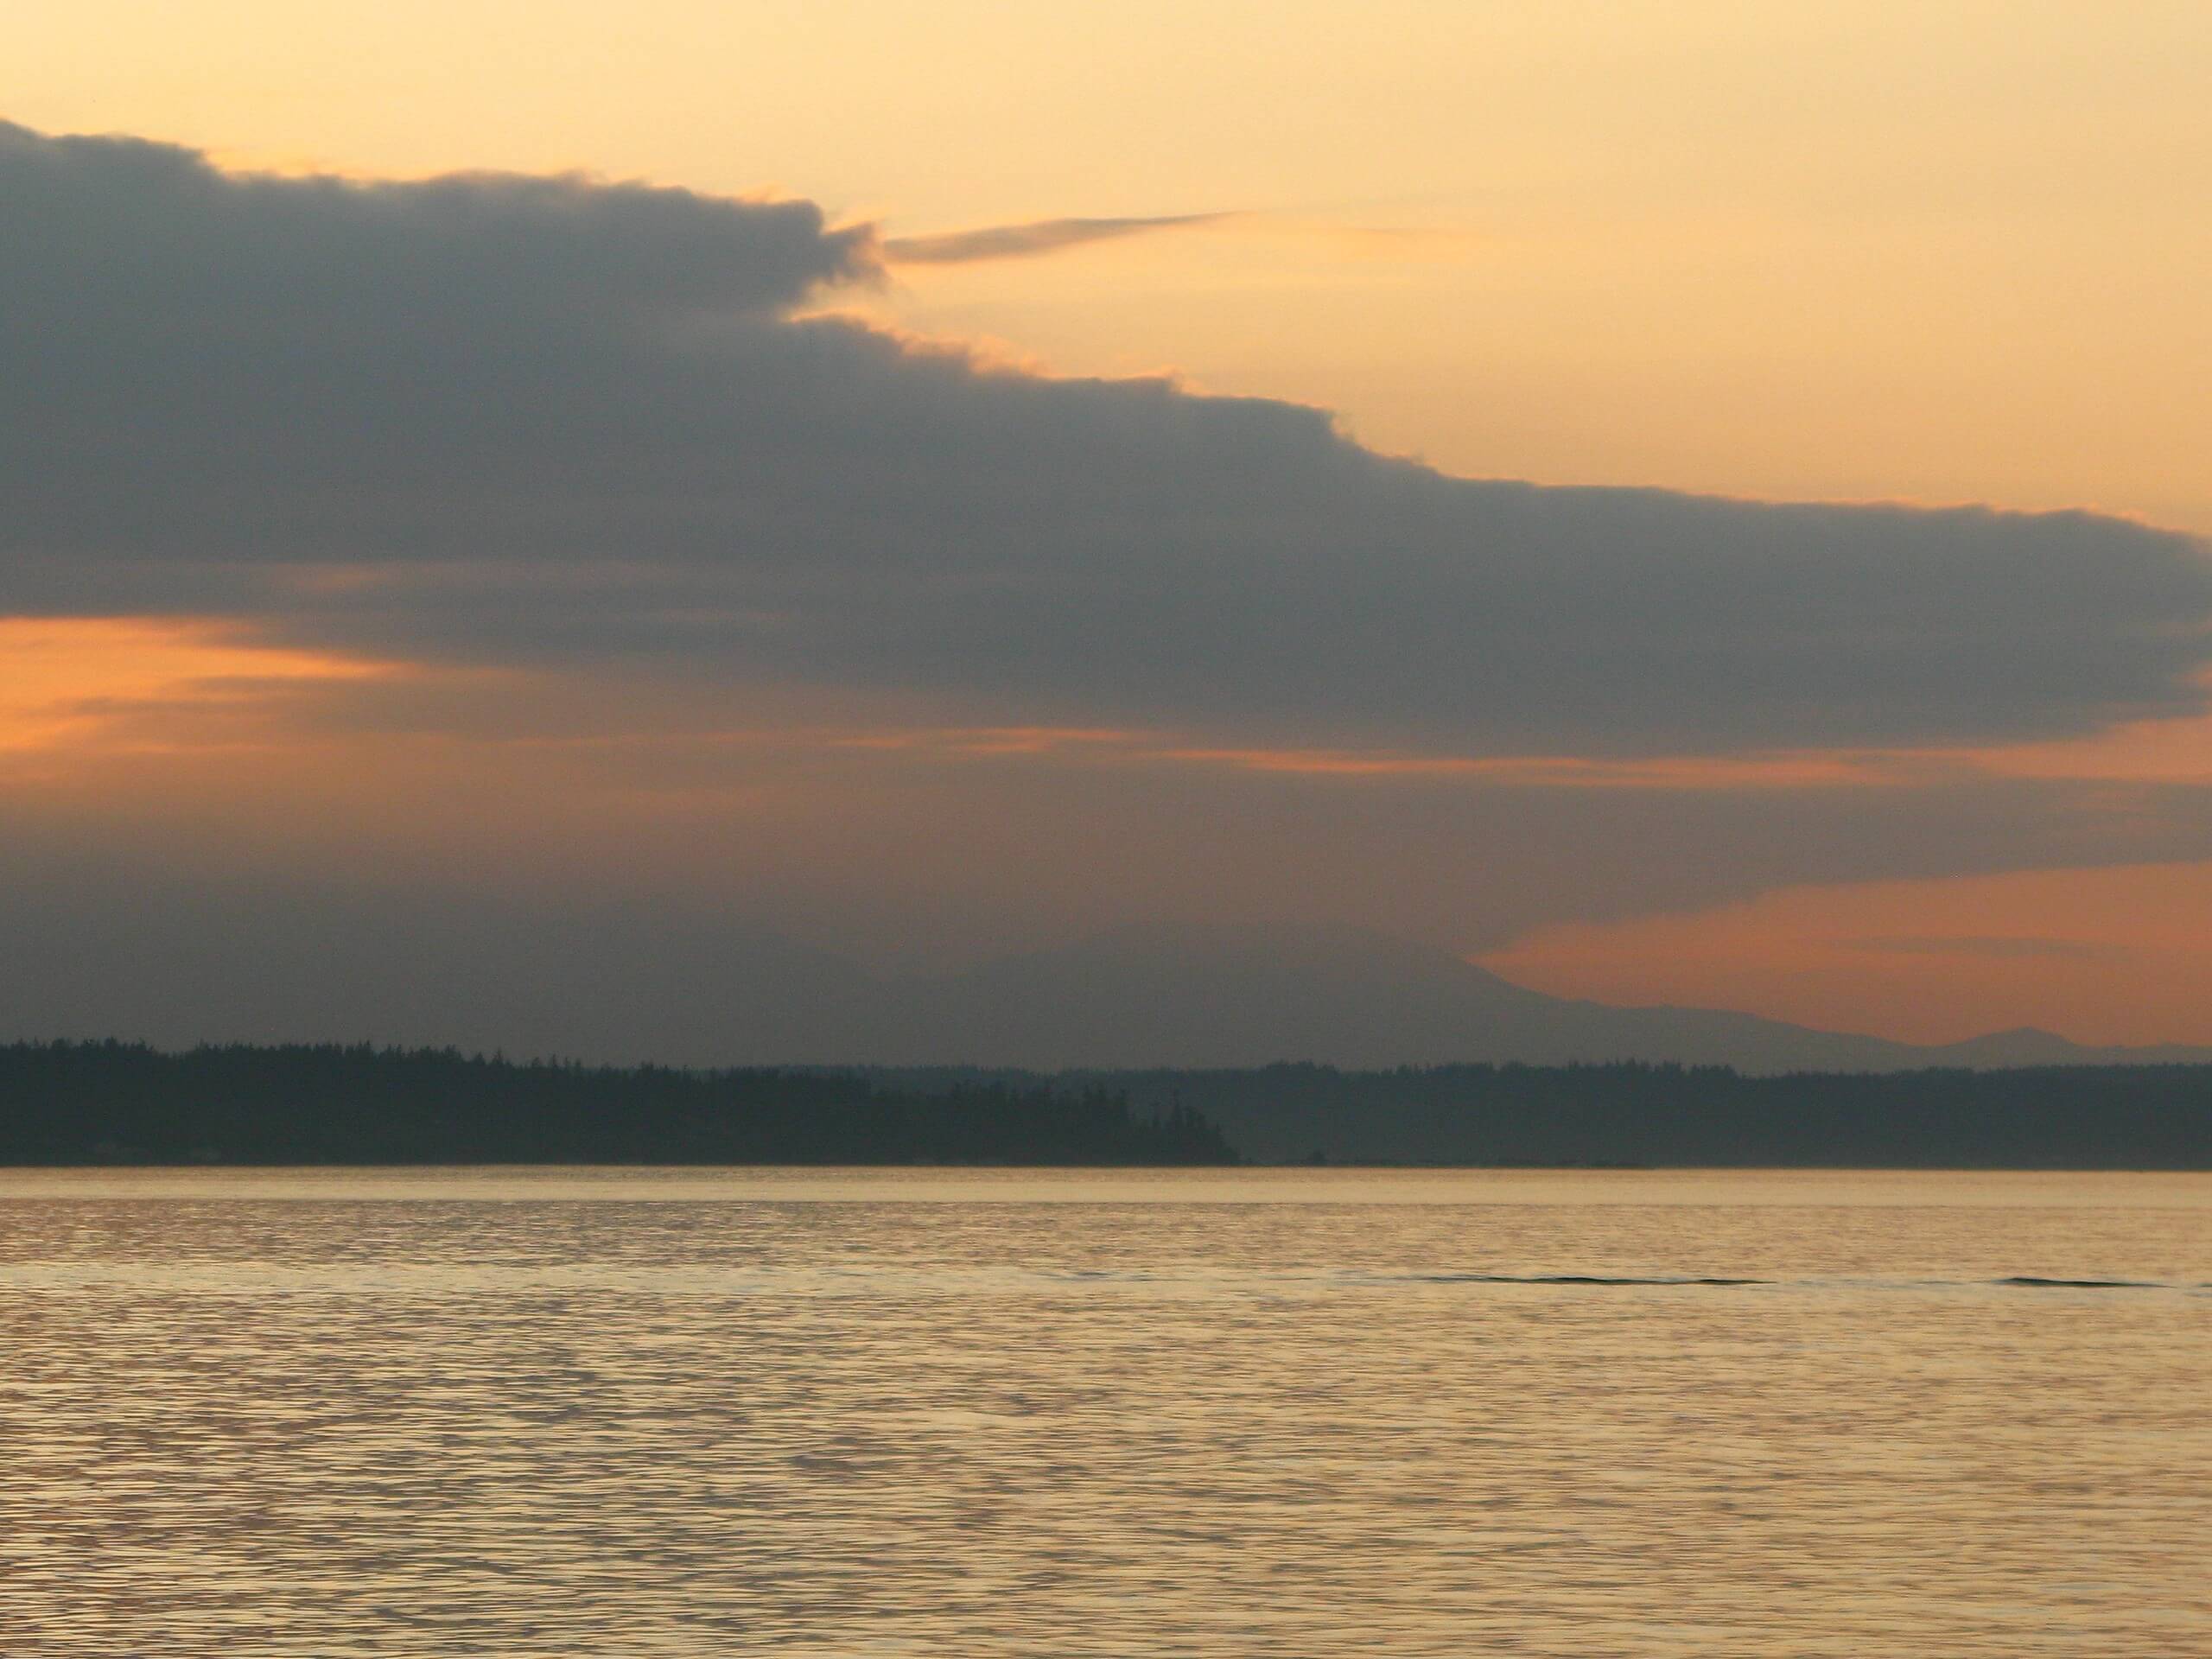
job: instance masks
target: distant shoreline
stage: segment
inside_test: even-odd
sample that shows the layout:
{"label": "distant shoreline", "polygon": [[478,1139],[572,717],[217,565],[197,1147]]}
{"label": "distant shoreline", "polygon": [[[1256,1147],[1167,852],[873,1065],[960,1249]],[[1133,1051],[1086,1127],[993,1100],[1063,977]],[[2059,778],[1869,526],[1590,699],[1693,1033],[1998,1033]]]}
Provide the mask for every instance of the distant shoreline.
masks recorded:
{"label": "distant shoreline", "polygon": [[1039,1073],[970,1068],[753,1068],[705,1071],[655,1066],[612,1067],[360,1046],[210,1046],[176,1053],[118,1041],[0,1045],[0,1166],[27,1168],[724,1166],[1139,1168],[1198,1166],[1532,1170],[1811,1168],[2082,1171],[2212,1169],[2212,1065],[1745,1076],[1729,1069],[1627,1063],[1554,1067],[1475,1065],[1355,1072],[1304,1064],[1235,1070]]}

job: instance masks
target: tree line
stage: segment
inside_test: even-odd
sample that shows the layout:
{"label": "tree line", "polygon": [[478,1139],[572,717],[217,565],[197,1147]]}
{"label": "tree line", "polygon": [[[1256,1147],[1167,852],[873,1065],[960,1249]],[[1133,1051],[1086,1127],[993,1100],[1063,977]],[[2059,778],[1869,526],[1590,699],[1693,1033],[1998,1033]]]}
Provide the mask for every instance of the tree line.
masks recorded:
{"label": "tree line", "polygon": [[1152,1166],[1315,1161],[1414,1165],[2132,1168],[2212,1169],[2212,1065],[2094,1066],[1747,1076],[1728,1068],[1631,1063],[1554,1066],[1462,1065],[1351,1072],[1310,1064],[1226,1070],[1035,1072],[970,1069],[611,1067],[365,1046],[210,1046],[175,1053],[114,1041],[0,1045],[0,1164],[833,1163]]}
{"label": "tree line", "polygon": [[988,1081],[917,1091],[864,1077],[766,1069],[692,1071],[658,1066],[611,1067],[365,1046],[207,1046],[176,1053],[111,1040],[0,1045],[0,1164],[43,1166],[90,1164],[334,1165],[454,1163],[1207,1165],[1237,1161],[1218,1130],[1193,1109],[1175,1103],[1141,1111],[1110,1090]]}

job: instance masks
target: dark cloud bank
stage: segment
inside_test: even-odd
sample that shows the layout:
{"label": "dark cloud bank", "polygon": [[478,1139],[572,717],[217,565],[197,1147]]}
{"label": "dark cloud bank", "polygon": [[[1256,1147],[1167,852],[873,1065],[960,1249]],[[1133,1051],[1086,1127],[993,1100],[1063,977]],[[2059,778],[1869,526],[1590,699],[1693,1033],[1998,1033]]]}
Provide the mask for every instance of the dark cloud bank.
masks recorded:
{"label": "dark cloud bank", "polygon": [[729,682],[887,690],[965,719],[1153,724],[1243,739],[1499,751],[1646,751],[1975,741],[2064,734],[2199,706],[2212,568],[2187,538],[2094,515],[1749,504],[1640,490],[1559,489],[1453,480],[1347,442],[1319,411],[1270,401],[1192,397],[1163,382],[1049,381],[794,311],[836,285],[878,279],[884,248],[867,228],[831,230],[810,204],[736,201],[591,180],[467,175],[401,185],[225,175],[186,150],[124,139],[54,139],[0,125],[0,609],[218,611],[257,617],[284,636],[455,661],[658,661]]}

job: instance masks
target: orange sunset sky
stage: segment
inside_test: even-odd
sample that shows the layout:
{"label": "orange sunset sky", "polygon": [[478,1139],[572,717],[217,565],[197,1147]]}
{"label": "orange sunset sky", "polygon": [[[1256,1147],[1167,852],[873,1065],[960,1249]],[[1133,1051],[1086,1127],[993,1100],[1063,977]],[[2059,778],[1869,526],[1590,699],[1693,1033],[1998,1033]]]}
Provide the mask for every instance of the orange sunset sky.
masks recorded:
{"label": "orange sunset sky", "polygon": [[41,977],[39,1018],[99,1030],[103,962],[167,953],[181,984],[280,935],[345,940],[388,918],[488,901],[526,971],[533,915],[718,918],[896,969],[952,965],[1135,921],[1347,921],[1446,946],[1533,988],[1610,1001],[1712,1006],[1923,1041],[2033,1024],[2088,1043],[2212,1042],[2212,9],[2198,3],[78,3],[11,9],[0,69],[0,919],[86,951]]}

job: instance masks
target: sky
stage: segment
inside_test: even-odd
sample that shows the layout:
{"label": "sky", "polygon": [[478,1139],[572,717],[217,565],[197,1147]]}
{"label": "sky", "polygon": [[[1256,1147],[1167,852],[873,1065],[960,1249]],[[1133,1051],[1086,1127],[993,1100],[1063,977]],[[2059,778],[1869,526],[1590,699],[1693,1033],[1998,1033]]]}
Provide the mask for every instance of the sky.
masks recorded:
{"label": "sky", "polygon": [[303,938],[339,977],[369,939],[473,931],[517,981],[575,928],[646,953],[709,926],[773,933],[888,969],[941,969],[1137,922],[1346,921],[1446,946],[1535,988],[1617,1001],[1702,1004],[1929,1041],[2031,1023],[2089,1042],[2212,1041],[2212,310],[2200,277],[2212,258],[2212,13],[2193,4],[1016,4],[88,3],[15,6],[0,73],[0,918],[22,940],[10,992],[48,1026],[95,1032],[119,977],[150,975],[207,1035],[281,1035],[227,963]]}

